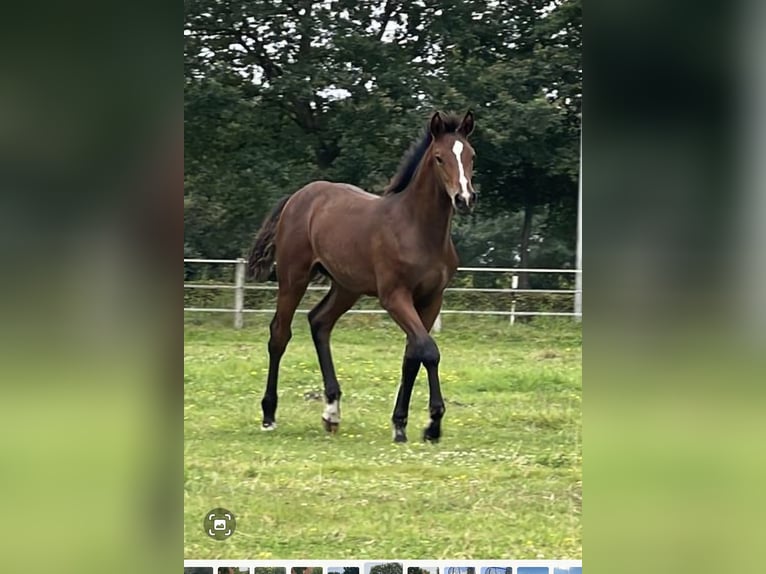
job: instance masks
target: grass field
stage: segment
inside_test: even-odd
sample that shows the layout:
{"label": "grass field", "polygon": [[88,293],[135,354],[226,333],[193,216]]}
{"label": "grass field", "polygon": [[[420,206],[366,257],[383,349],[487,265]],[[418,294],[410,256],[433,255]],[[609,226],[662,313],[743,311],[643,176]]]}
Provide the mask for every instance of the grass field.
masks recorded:
{"label": "grass field", "polygon": [[[294,336],[282,362],[276,432],[260,432],[260,405],[267,369],[266,344],[270,317],[247,317],[247,328],[237,332],[228,326],[194,325],[187,316],[185,331],[185,477],[185,558],[313,559],[582,558],[581,519],[581,327],[566,320],[510,325],[503,319],[447,316],[443,332],[435,335],[442,354],[440,373],[447,407],[440,444],[424,444],[418,439],[428,419],[428,394],[424,370],[415,385],[409,420],[409,444],[391,442],[390,417],[398,384],[404,336],[390,320],[374,316],[345,316],[333,332],[333,353],[343,392],[341,433],[327,437],[321,425],[322,402],[304,396],[323,387],[305,316],[295,316]],[[237,516],[237,532],[225,542],[210,540],[202,531],[203,514],[214,507],[228,508]]]}

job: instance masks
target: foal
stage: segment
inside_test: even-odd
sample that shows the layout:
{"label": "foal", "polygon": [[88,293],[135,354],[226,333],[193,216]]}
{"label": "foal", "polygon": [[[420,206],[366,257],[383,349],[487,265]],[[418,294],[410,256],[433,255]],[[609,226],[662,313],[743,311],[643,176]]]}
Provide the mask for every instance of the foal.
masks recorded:
{"label": "foal", "polygon": [[394,441],[405,442],[412,387],[422,364],[428,373],[430,421],[423,434],[425,440],[437,441],[441,435],[441,421],[445,411],[438,374],[440,352],[429,332],[441,308],[444,289],[457,269],[458,259],[450,234],[453,212],[471,212],[477,199],[471,183],[474,152],[467,139],[474,127],[474,117],[470,111],[462,118],[434,113],[423,137],[412,146],[383,196],[372,195],[352,185],[316,180],[279,202],[259,230],[249,256],[248,274],[258,280],[267,280],[275,263],[279,286],[276,312],[270,326],[268,378],[262,405],[263,414],[262,431],[276,428],[278,366],[291,336],[291,321],[313,275],[321,272],[332,280],[329,292],[309,314],[309,322],[323,378],[326,402],[322,420],[327,431],[336,432],[339,426],[341,389],[335,373],[329,342],[334,323],[363,295],[377,296],[382,306],[407,335],[401,379],[393,415]]}

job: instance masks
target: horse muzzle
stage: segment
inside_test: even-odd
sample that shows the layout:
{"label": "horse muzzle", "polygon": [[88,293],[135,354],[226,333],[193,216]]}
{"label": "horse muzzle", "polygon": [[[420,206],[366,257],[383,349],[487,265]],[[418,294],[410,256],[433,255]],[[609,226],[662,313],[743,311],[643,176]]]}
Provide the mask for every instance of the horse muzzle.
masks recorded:
{"label": "horse muzzle", "polygon": [[477,201],[477,194],[471,190],[467,196],[461,192],[454,197],[454,204],[457,212],[463,215],[471,213],[474,209]]}

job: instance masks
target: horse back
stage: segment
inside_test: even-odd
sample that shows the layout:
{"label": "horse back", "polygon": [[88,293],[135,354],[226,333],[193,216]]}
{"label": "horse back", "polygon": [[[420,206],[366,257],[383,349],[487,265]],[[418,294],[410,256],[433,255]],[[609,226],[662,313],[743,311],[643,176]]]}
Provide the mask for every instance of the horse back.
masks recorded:
{"label": "horse back", "polygon": [[278,258],[283,258],[283,264],[288,261],[299,261],[303,265],[321,264],[331,277],[349,289],[359,292],[370,293],[375,289],[375,276],[373,260],[373,233],[382,226],[381,206],[385,203],[384,199],[352,185],[325,181],[315,181],[301,188],[290,197],[281,215],[277,237]]}

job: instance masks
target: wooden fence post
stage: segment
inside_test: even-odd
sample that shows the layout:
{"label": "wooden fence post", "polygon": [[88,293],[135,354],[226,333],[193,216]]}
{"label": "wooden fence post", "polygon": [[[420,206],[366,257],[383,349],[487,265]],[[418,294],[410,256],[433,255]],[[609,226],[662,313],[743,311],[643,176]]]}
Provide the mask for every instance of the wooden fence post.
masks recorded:
{"label": "wooden fence post", "polygon": [[441,332],[442,328],[442,320],[441,309],[440,312],[437,316],[435,320],[432,328],[432,332],[438,333]]}
{"label": "wooden fence post", "polygon": [[244,307],[244,303],[246,260],[242,258],[238,258],[236,262],[235,271],[234,309],[234,329],[240,329],[243,327]]}
{"label": "wooden fence post", "polygon": [[[511,308],[510,321],[510,325],[515,325],[516,297],[516,293],[513,293],[512,296]],[[512,277],[512,285],[511,287],[513,290],[518,289],[518,275],[513,274]]]}

